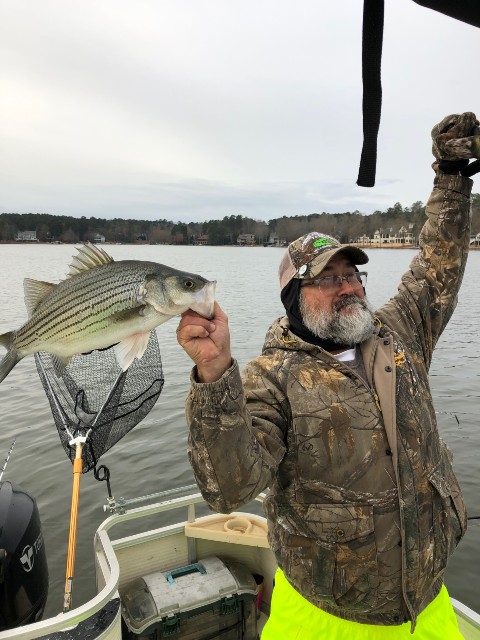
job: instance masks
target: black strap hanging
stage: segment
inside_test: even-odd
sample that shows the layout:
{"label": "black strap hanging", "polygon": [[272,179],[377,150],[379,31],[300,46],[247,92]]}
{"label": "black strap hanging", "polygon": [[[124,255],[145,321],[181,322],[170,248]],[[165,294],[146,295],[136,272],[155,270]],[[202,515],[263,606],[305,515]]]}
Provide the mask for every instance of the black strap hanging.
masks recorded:
{"label": "black strap hanging", "polygon": [[[357,185],[365,187],[371,187],[375,185],[377,151],[377,140],[381,115],[382,92],[381,79],[381,64],[383,37],[384,15],[384,0],[364,0],[362,47],[363,108],[363,132],[364,138],[358,176]],[[412,0],[419,5],[439,12],[473,26],[480,27],[480,4],[479,0],[430,0]]]}
{"label": "black strap hanging", "polygon": [[383,38],[384,10],[384,0],[364,0],[363,21],[362,54],[363,100],[363,132],[364,138],[357,182],[358,186],[371,187],[375,184],[377,149],[377,139],[380,122],[382,97],[381,74],[381,62]]}

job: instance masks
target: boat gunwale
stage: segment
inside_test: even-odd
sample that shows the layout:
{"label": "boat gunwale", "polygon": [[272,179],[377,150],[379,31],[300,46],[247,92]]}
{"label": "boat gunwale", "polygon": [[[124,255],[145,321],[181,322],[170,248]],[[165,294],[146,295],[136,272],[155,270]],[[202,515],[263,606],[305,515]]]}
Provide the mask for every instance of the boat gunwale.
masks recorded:
{"label": "boat gunwale", "polygon": [[455,611],[457,615],[461,617],[474,627],[476,629],[480,631],[480,615],[475,611],[466,605],[454,598],[450,596],[450,600]]}

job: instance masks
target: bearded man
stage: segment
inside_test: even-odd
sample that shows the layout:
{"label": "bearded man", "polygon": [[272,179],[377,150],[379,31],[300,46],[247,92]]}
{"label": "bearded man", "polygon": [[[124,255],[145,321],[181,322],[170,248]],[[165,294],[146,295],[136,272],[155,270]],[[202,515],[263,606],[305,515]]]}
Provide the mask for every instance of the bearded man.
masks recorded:
{"label": "bearded man", "polygon": [[264,503],[269,529],[269,542],[278,562],[270,615],[261,640],[284,640],[402,638],[457,640],[461,637],[443,580],[448,559],[465,532],[467,520],[462,494],[451,465],[451,456],[438,433],[428,378],[433,350],[454,309],[467,258],[470,238],[469,198],[473,181],[463,175],[469,158],[480,156],[480,137],[474,133],[478,123],[473,113],[447,117],[433,129],[435,185],[426,207],[427,219],[420,235],[420,251],[403,276],[396,295],[373,314],[365,296],[366,274],[357,268],[369,261],[365,251],[315,231],[290,243],[279,266],[281,298],[287,314],[273,323],[267,334],[262,354],[247,365],[241,375],[231,355],[227,317],[216,302],[214,319],[208,320],[190,311],[183,315],[177,331],[178,340],[195,363],[187,406],[190,460],[199,486],[210,507],[227,513],[254,499],[262,490],[271,489]]}

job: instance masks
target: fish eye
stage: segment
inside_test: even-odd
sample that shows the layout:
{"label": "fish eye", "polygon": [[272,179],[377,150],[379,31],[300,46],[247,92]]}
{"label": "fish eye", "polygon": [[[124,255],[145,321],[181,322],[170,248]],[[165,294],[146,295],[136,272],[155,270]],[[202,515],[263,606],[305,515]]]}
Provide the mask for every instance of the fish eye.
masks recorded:
{"label": "fish eye", "polygon": [[189,279],[185,281],[184,284],[187,289],[192,289],[194,287],[194,283],[193,280]]}

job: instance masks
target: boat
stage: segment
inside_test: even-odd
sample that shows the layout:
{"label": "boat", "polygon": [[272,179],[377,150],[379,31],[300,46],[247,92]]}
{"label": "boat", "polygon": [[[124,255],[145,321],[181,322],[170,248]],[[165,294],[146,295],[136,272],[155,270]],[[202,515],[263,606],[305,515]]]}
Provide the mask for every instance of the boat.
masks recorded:
{"label": "boat", "polygon": [[[276,563],[274,555],[268,545],[266,520],[260,513],[264,494],[259,495],[255,502],[247,506],[249,510],[226,514],[210,513],[195,484],[186,487],[132,499],[110,499],[104,508],[110,514],[101,524],[94,535],[96,594],[91,600],[57,616],[0,632],[0,640],[14,639],[31,640],[105,640],[156,639],[156,635],[138,625],[139,633],[135,635],[123,619],[128,609],[124,601],[131,585],[145,576],[160,572],[165,576],[179,567],[193,567],[213,557],[222,559],[227,566],[242,565],[251,575],[264,578],[256,581],[256,622],[258,636],[268,618]],[[480,615],[457,600],[451,599],[465,640],[480,640]],[[182,634],[172,629],[162,636],[181,640]]]}

